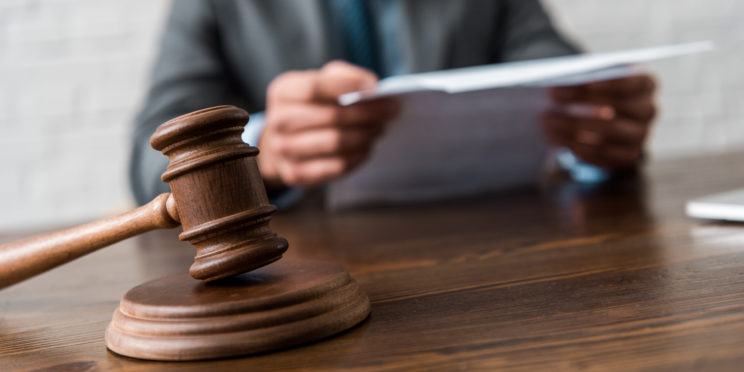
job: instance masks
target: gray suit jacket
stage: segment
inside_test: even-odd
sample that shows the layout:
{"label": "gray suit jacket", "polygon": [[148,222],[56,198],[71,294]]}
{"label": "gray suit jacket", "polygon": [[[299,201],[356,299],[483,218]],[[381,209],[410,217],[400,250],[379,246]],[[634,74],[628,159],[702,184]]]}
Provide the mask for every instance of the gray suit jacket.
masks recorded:
{"label": "gray suit jacket", "polygon": [[[149,147],[149,138],[159,124],[173,117],[205,107],[226,104],[238,105],[251,112],[262,111],[265,104],[265,92],[270,80],[287,70],[318,68],[330,60],[343,58],[332,45],[333,34],[323,0],[175,0],[164,32],[159,55],[152,74],[148,97],[136,121],[130,167],[130,180],[137,203],[144,203],[159,193],[169,190],[159,179],[167,164],[167,158]],[[576,53],[577,49],[558,34],[537,0],[402,0],[398,27],[406,69],[412,73],[492,63],[548,57]]]}

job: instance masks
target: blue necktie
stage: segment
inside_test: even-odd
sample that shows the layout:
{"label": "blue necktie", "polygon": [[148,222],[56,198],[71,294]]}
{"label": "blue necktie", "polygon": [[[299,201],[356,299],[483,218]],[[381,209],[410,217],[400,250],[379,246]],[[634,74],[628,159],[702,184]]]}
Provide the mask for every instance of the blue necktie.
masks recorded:
{"label": "blue necktie", "polygon": [[365,0],[331,0],[330,3],[332,11],[338,23],[342,38],[345,55],[348,62],[364,67],[374,72],[379,76],[381,72],[378,58],[377,47],[377,40],[368,5]]}

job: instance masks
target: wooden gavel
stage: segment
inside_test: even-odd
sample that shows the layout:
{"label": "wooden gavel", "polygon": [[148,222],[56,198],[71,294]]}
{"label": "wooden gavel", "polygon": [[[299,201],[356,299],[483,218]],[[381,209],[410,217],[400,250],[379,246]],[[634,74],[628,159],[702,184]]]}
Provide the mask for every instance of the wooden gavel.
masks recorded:
{"label": "wooden gavel", "polygon": [[84,225],[0,246],[0,288],[6,287],[119,241],[151,230],[173,228],[181,224],[184,229],[179,238],[195,245],[197,253],[189,272],[194,279],[210,281],[235,275],[258,268],[279,259],[288,247],[287,241],[273,233],[268,224],[276,208],[269,204],[255,158],[259,150],[241,141],[241,134],[249,117],[247,112],[234,106],[218,106],[197,111],[175,118],[159,126],[151,138],[151,146],[169,157],[170,163],[161,179],[170,185],[171,193],[161,194],[149,203],[130,212]]}

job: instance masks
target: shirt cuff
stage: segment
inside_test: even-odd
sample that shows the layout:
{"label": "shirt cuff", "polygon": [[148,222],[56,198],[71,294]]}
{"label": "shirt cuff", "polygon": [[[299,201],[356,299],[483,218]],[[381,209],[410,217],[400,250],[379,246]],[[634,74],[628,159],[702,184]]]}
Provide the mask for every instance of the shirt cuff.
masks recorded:
{"label": "shirt cuff", "polygon": [[257,146],[262,132],[265,125],[265,119],[264,112],[260,112],[256,113],[250,114],[250,118],[249,122],[245,126],[244,131],[241,138],[246,143],[252,146]]}
{"label": "shirt cuff", "polygon": [[[241,139],[246,143],[252,146],[257,146],[262,132],[265,126],[265,117],[264,112],[250,114],[250,121],[246,124]],[[303,189],[297,188],[289,188],[286,190],[269,198],[270,203],[276,205],[280,210],[288,208],[296,203],[304,196],[305,192]]]}
{"label": "shirt cuff", "polygon": [[610,178],[610,172],[599,167],[584,162],[577,158],[569,149],[564,148],[557,150],[556,157],[557,164],[569,173],[575,181],[583,183],[598,183],[606,181]]}

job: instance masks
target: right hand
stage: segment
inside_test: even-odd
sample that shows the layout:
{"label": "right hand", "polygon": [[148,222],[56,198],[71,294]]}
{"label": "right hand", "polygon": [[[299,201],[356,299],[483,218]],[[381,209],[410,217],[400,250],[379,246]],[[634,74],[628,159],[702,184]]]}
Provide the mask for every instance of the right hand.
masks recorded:
{"label": "right hand", "polygon": [[[550,110],[542,117],[542,123],[548,138],[553,144],[568,148],[584,161],[610,170],[632,169],[639,165],[643,158],[643,149],[657,110],[655,102],[656,81],[649,73],[620,78],[594,82],[573,86],[554,87],[551,91],[551,98],[557,110]],[[587,111],[579,115],[572,114],[565,109],[578,104]]]}
{"label": "right hand", "polygon": [[271,189],[277,189],[288,186],[313,187],[339,177],[363,162],[375,141],[383,131],[385,125],[398,111],[398,104],[391,100],[379,100],[359,103],[349,106],[339,106],[337,100],[342,93],[375,88],[378,79],[372,72],[341,61],[328,62],[321,70],[291,71],[281,74],[272,81],[267,91],[266,125],[259,140],[258,164],[267,187]]}

